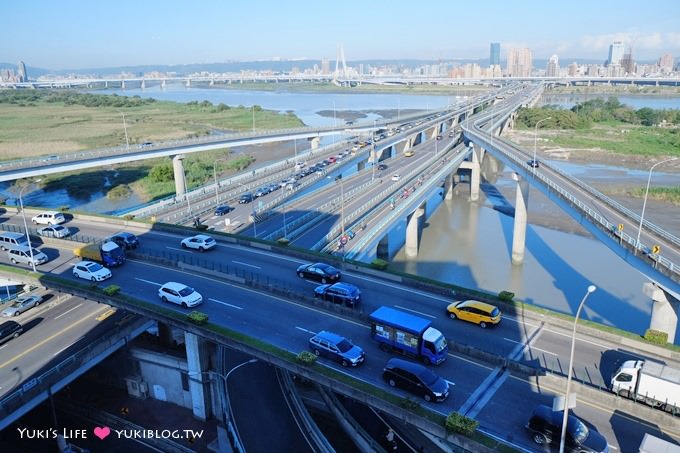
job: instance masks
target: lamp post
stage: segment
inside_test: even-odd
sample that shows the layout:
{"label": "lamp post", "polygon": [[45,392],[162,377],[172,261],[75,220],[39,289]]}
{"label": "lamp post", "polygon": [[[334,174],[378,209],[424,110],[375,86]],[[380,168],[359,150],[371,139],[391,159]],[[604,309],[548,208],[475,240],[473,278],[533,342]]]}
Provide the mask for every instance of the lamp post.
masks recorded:
{"label": "lamp post", "polygon": [[559,453],[564,453],[565,439],[568,418],[569,406],[568,408],[570,387],[572,375],[576,331],[577,323],[582,309],[589,295],[597,289],[595,285],[589,285],[586,293],[583,297],[578,307],[574,320],[572,333],[570,357],[568,374],[565,395],[562,425],[560,443]]}
{"label": "lamp post", "polygon": [[679,159],[676,157],[664,160],[652,165],[649,171],[647,183],[646,188],[640,220],[637,236],[635,247],[636,249],[636,254],[640,244],[641,231],[645,212],[648,193],[653,169],[657,166],[661,164]]}
{"label": "lamp post", "polygon": [[[36,272],[36,268],[33,255],[33,251],[29,232],[26,219],[25,212],[22,199],[22,194],[24,190],[30,184],[28,184],[20,189],[19,194],[19,198],[20,206],[22,214],[24,226],[29,248],[29,252],[31,263],[33,273]],[[33,182],[37,183],[41,181],[41,178]]]}
{"label": "lamp post", "polygon": [[213,167],[214,181],[215,187],[216,207],[219,205],[218,190],[218,184],[216,172],[216,166],[217,162],[222,161],[229,159],[226,157],[223,158],[219,158],[214,161]]}
{"label": "lamp post", "polygon": [[254,133],[255,131],[255,112],[254,108],[255,106],[253,103],[252,110],[252,129]]}
{"label": "lamp post", "polygon": [[534,144],[533,160],[532,165],[532,173],[536,174],[535,173],[536,169],[536,163],[537,141],[537,130],[538,126],[540,123],[551,119],[551,117],[548,117],[538,121],[535,125]]}
{"label": "lamp post", "polygon": [[119,113],[121,113],[123,120],[124,130],[126,142],[126,148],[129,149],[129,137],[127,131],[125,116],[124,112],[123,111],[119,111]]}

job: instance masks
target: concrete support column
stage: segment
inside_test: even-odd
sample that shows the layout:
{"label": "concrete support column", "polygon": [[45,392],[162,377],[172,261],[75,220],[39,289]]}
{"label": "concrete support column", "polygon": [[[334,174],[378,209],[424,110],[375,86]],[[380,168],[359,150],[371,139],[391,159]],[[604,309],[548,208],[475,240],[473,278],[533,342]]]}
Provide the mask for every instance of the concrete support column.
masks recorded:
{"label": "concrete support column", "polygon": [[525,245],[527,221],[528,189],[528,185],[527,181],[523,179],[516,173],[512,177],[517,181],[516,192],[514,222],[513,231],[512,254],[512,264],[522,264],[524,259],[525,251]]}
{"label": "concrete support column", "polygon": [[186,81],[186,87],[191,87],[191,79],[188,78]]}
{"label": "concrete support column", "polygon": [[146,87],[146,86],[144,78],[141,82],[141,89],[145,89]]}
{"label": "concrete support column", "polygon": [[125,80],[122,80],[121,83],[121,89],[125,89],[126,87]]}
{"label": "concrete support column", "polygon": [[471,201],[477,201],[479,197],[480,183],[480,161],[479,154],[477,150],[481,148],[474,144],[472,152],[471,178],[470,185],[470,197]]}
{"label": "concrete support column", "polygon": [[319,148],[320,142],[320,137],[315,137],[310,140],[311,142],[311,149],[314,150]]}
{"label": "concrete support column", "polygon": [[200,337],[190,332],[185,332],[185,347],[186,351],[189,380],[189,390],[191,395],[193,415],[197,418],[204,421],[208,419],[210,415],[210,377],[207,373],[208,369],[208,360],[209,356],[207,347],[208,343]]}
{"label": "concrete support column", "polygon": [[185,178],[183,163],[184,155],[177,155],[172,158],[173,162],[174,178],[176,192],[176,196],[180,197],[184,195],[186,191]]}
{"label": "concrete support column", "polygon": [[446,177],[444,189],[445,193],[445,200],[453,200],[453,193],[455,185],[458,183],[459,179],[458,175],[455,172],[450,175]]}
{"label": "concrete support column", "polygon": [[418,208],[413,213],[407,223],[405,243],[405,253],[408,258],[412,258],[417,257],[418,253],[419,238],[420,232],[420,219],[424,214],[424,208]]}
{"label": "concrete support column", "polygon": [[653,300],[652,313],[650,324],[650,329],[668,333],[668,343],[672,344],[675,339],[678,320],[678,313],[680,309],[678,301],[661,289],[652,283],[643,283],[643,293]]}
{"label": "concrete support column", "polygon": [[161,81],[161,88],[164,89],[165,89],[166,85],[166,81],[165,79]]}

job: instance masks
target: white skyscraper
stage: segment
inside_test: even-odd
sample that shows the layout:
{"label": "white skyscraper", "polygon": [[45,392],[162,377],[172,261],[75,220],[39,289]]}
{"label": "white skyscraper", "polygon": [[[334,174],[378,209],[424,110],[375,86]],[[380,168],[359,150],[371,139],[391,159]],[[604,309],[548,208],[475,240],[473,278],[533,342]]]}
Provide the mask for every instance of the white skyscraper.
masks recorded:
{"label": "white skyscraper", "polygon": [[615,41],[610,45],[609,50],[609,54],[607,62],[607,65],[613,65],[621,64],[621,60],[622,60],[624,56],[625,50],[623,42],[619,41]]}
{"label": "white skyscraper", "polygon": [[546,76],[549,77],[558,77],[559,75],[559,65],[558,56],[556,55],[552,55],[549,60],[547,65],[546,72]]}

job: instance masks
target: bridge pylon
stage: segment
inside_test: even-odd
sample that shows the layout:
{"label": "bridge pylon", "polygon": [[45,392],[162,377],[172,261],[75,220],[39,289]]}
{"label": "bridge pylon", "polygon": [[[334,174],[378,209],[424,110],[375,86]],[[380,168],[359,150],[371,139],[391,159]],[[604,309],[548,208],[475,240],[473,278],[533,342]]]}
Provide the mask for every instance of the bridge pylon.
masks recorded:
{"label": "bridge pylon", "polygon": [[513,178],[516,182],[516,196],[513,231],[512,254],[512,264],[518,265],[523,263],[525,253],[525,249],[527,222],[527,210],[529,190],[528,182],[516,173],[514,173]]}
{"label": "bridge pylon", "polygon": [[185,173],[184,172],[183,163],[184,155],[180,154],[172,157],[173,164],[174,178],[176,194],[178,198],[184,195],[186,191]]}
{"label": "bridge pylon", "polygon": [[653,302],[650,323],[650,329],[667,333],[667,343],[674,344],[678,322],[678,314],[680,311],[680,302],[662,288],[652,283],[643,283],[643,293],[652,299]]}

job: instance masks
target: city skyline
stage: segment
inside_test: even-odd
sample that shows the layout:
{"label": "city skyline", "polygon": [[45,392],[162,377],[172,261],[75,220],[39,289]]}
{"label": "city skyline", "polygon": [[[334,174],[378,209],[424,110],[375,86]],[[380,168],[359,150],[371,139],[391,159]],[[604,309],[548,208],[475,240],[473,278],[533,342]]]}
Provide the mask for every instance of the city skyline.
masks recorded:
{"label": "city skyline", "polygon": [[292,4],[262,0],[234,4],[208,0],[201,3],[201,8],[190,8],[184,3],[172,0],[160,4],[122,0],[113,8],[98,10],[82,0],[73,0],[56,8],[45,0],[28,3],[12,2],[5,6],[5,38],[0,48],[0,61],[15,63],[21,60],[32,66],[55,70],[138,65],[161,65],[265,60],[324,59],[335,61],[338,46],[342,44],[347,60],[391,59],[488,59],[490,42],[500,42],[501,60],[506,60],[509,48],[529,48],[535,59],[547,59],[558,54],[561,60],[579,58],[606,61],[612,42],[622,41],[627,52],[632,46],[634,60],[656,60],[665,54],[680,55],[680,33],[677,29],[677,19],[680,15],[680,3],[664,0],[648,1],[643,8],[629,0],[613,4],[576,0],[565,7],[542,2],[527,6],[489,0],[462,5],[440,0],[417,4],[397,1],[362,2],[351,0],[337,4],[319,4],[304,0]]}

